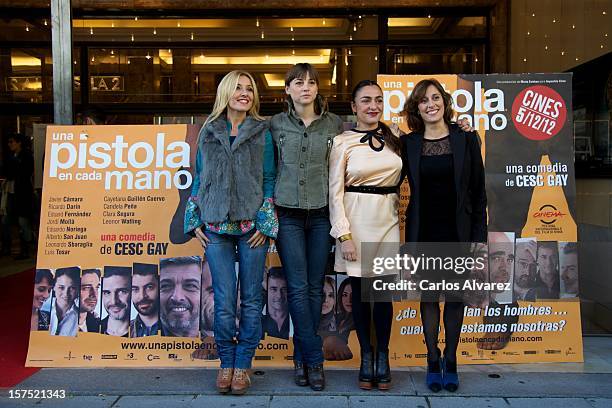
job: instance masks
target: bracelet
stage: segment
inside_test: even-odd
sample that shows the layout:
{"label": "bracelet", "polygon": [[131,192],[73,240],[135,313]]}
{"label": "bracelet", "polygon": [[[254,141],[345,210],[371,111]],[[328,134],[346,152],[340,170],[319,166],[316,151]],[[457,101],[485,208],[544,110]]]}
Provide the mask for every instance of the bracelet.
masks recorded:
{"label": "bracelet", "polygon": [[344,242],[350,240],[352,240],[352,234],[350,233],[342,235],[338,238],[340,242]]}

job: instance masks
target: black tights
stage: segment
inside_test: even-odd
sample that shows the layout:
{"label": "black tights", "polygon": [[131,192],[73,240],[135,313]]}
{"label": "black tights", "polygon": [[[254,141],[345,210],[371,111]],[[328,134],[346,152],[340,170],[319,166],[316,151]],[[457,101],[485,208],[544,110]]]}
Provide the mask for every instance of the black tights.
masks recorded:
{"label": "black tights", "polygon": [[371,302],[362,302],[362,282],[365,278],[350,277],[352,292],[352,312],[355,326],[360,346],[361,352],[372,352],[372,346],[370,338],[371,322],[374,321],[374,325],[376,338],[376,345],[377,351],[388,352],[393,316],[393,304],[390,302],[375,302],[371,312]]}
{"label": "black tights", "polygon": [[[444,323],[446,344],[445,345],[444,356],[450,363],[456,363],[456,354],[462,327],[464,308],[463,302],[450,302],[446,301],[444,305],[443,319]],[[422,301],[420,304],[420,310],[428,356],[427,358],[429,362],[433,362],[437,361],[439,356],[438,343],[438,339],[440,320],[440,306],[439,302],[426,302]]]}

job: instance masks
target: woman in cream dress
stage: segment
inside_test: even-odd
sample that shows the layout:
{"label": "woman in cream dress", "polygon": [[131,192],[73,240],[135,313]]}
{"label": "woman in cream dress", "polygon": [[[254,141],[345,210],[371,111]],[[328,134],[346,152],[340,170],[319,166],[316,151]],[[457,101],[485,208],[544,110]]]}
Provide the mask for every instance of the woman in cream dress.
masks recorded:
{"label": "woman in cream dress", "polygon": [[[329,205],[332,236],[337,239],[336,247],[335,270],[349,274],[353,291],[353,316],[361,351],[361,364],[359,374],[359,387],[370,390],[375,383],[380,390],[390,389],[391,381],[388,358],[388,347],[393,316],[393,307],[390,301],[372,303],[366,298],[362,299],[362,292],[368,292],[376,275],[371,268],[361,265],[370,265],[371,256],[394,256],[399,250],[398,185],[401,177],[402,163],[400,152],[399,140],[380,119],[383,111],[383,96],[381,88],[374,81],[366,80],[357,84],[352,94],[352,108],[357,118],[356,127],[335,137],[329,160]],[[370,328],[373,323],[377,337],[375,354],[370,339]],[[362,243],[366,243],[367,253],[362,253]],[[371,303],[374,309],[370,313]]]}
{"label": "woman in cream dress", "polygon": [[[402,164],[401,158],[387,145],[380,151],[373,149],[369,143],[381,145],[377,133],[361,131],[356,128],[347,131],[335,137],[330,158],[330,216],[332,225],[331,234],[335,239],[350,233],[355,247],[355,255],[346,260],[341,251],[336,251],[334,271],[345,272],[352,277],[372,277],[394,273],[387,270],[381,273],[374,273],[373,268],[362,269],[362,260],[371,260],[373,256],[394,256],[398,249],[400,240],[398,211],[399,199],[397,187],[400,179]],[[369,187],[379,187],[386,188],[375,193],[366,192]],[[363,191],[346,191],[358,186]],[[362,249],[366,250],[368,254],[361,254]],[[363,249],[362,241],[368,244]]]}

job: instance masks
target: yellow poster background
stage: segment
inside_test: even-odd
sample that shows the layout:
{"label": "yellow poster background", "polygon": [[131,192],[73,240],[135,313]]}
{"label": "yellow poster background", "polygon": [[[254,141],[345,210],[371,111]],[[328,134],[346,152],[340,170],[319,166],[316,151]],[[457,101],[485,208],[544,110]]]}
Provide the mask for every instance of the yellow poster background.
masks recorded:
{"label": "yellow poster background", "polygon": [[[94,171],[86,165],[79,169],[78,159],[71,168],[61,170],[62,177],[49,177],[52,143],[70,143],[78,153],[81,144],[90,145],[97,142],[113,143],[119,134],[128,145],[147,140],[157,150],[156,141],[162,133],[164,149],[173,143],[186,141],[191,146],[189,163],[194,163],[197,128],[183,125],[142,126],[50,126],[47,130],[39,248],[37,268],[57,269],[61,267],[102,268],[107,265],[131,267],[134,262],[158,263],[160,258],[179,256],[201,255],[200,245],[193,240],[179,245],[169,241],[170,220],[175,216],[180,200],[179,192],[175,187],[138,190],[116,189],[106,190],[104,180],[78,180],[85,174],[118,170],[114,158],[108,168]],[[211,339],[172,338],[157,336],[135,339],[118,338],[95,333],[80,333],[75,337],[52,336],[47,332],[31,332],[26,366],[58,367],[217,367],[219,360],[206,360],[207,351],[194,354],[195,348],[212,349]],[[530,332],[516,331],[505,345],[495,350],[481,347],[485,333],[463,334],[459,349],[459,363],[464,364],[550,362],[583,362],[579,301],[574,301],[534,302],[537,307],[551,307],[551,313],[544,316],[520,316],[519,323],[555,323],[562,330]],[[426,360],[417,302],[394,303],[394,319],[390,348],[392,366],[424,365]],[[266,337],[259,346],[254,363],[255,367],[292,366],[293,341]],[[141,224],[104,224],[105,197],[111,197],[137,206],[128,209]],[[56,224],[54,220],[75,219],[75,226],[85,228],[86,241],[91,243],[91,247],[48,247],[51,242],[78,242],[72,237],[53,239],[54,234],[70,234],[52,229],[70,224]],[[426,76],[378,76],[384,91],[398,91],[407,95],[412,86]],[[143,254],[117,254],[114,247],[120,240],[119,233],[144,239]],[[349,337],[349,347],[353,355],[351,360],[325,362],[330,367],[357,367],[359,363],[359,347],[354,330]],[[460,85],[456,75],[438,76],[451,93]],[[401,99],[396,92],[387,100],[396,110],[401,108]],[[165,166],[156,167],[156,158],[150,165],[136,170],[143,171],[168,170]],[[482,323],[482,316],[465,316],[464,325]],[[406,185],[402,190],[402,223],[409,192]],[[136,151],[134,158],[141,163],[147,154],[144,148]],[[67,152],[63,149],[57,157],[63,164],[69,160]],[[49,207],[68,203],[80,205],[72,209]],[[65,211],[89,214],[75,217],[58,214]],[[278,256],[270,254],[268,265],[278,265]],[[159,253],[159,244],[167,244],[163,253]],[[75,198],[83,201],[63,201],[64,197]],[[470,308],[467,313],[476,315],[479,311]],[[407,131],[405,124],[399,120],[400,129]],[[146,252],[150,242],[155,253]],[[60,255],[55,249],[71,252]],[[391,118],[399,117],[399,113],[390,113]],[[135,201],[127,201],[137,196],[142,197]],[[180,169],[168,169],[172,174]]]}

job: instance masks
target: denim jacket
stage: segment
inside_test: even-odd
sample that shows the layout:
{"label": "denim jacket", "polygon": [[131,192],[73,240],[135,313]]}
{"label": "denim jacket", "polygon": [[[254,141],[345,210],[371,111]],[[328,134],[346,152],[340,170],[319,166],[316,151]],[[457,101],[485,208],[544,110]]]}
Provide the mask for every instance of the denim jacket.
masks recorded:
{"label": "denim jacket", "polygon": [[328,159],[334,137],[342,132],[342,120],[336,115],[327,111],[322,113],[320,117],[306,127],[291,105],[288,112],[279,113],[271,118],[270,128],[277,151],[278,159],[278,166],[275,190],[275,204],[284,207],[304,209],[315,209],[327,206],[328,202]]}

